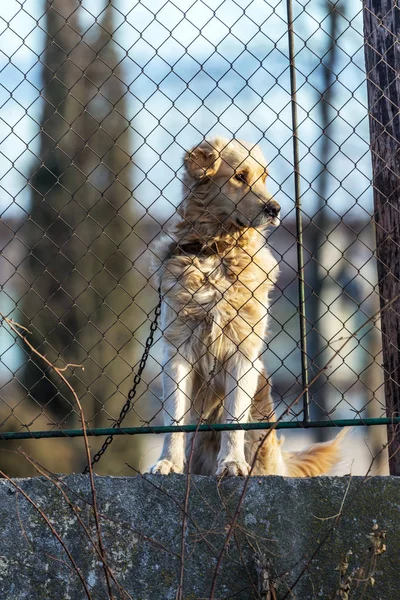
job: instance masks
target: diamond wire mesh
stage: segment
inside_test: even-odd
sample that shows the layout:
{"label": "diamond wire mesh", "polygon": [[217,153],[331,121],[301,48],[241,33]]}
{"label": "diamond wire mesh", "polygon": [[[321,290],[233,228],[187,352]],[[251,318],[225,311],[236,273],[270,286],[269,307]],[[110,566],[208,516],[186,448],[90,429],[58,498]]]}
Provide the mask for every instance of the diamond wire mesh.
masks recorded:
{"label": "diamond wire mesh", "polygon": [[[300,344],[296,215],[294,203],[292,109],[287,32],[286,2],[216,2],[129,2],[91,3],[74,0],[32,1],[9,3],[1,9],[0,127],[1,225],[1,312],[29,328],[31,343],[54,364],[79,363],[85,370],[74,369],[70,379],[81,400],[90,429],[110,427],[120,412],[144,346],[152,310],[157,302],[156,286],[149,279],[149,248],[180,203],[184,151],[205,138],[217,134],[259,143],[269,164],[269,188],[282,206],[282,222],[267,238],[281,270],[271,301],[267,349],[263,357],[270,377],[277,416],[288,410],[282,426],[303,427],[303,405],[287,406],[303,391]],[[309,380],[320,371],[341,343],[380,308],[376,273],[361,5],[312,1],[295,4],[294,20],[300,180],[303,246],[307,360]],[[0,432],[20,434],[73,435],[79,427],[78,413],[66,387],[3,326],[0,332]],[[310,390],[311,422],[385,417],[379,323],[375,321],[352,338]],[[162,335],[158,332],[136,400],[124,424],[144,433],[163,423],[162,378]]]}

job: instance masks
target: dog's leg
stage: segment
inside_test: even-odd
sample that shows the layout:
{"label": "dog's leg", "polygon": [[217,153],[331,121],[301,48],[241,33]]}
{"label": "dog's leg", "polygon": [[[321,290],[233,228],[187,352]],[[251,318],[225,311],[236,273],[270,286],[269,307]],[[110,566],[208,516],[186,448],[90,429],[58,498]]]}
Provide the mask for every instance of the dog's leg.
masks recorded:
{"label": "dog's leg", "polygon": [[[251,405],[257,389],[260,368],[257,360],[254,364],[238,352],[229,360],[226,366],[226,392],[222,422],[234,423],[247,422]],[[245,458],[245,451],[244,447],[245,433],[242,429],[235,431],[222,431],[221,436],[221,444],[218,458],[217,475],[239,475],[246,476],[250,470]]]}
{"label": "dog's leg", "polygon": [[[190,401],[193,369],[191,364],[178,353],[176,353],[168,359],[163,371],[164,420],[164,425],[181,425],[188,421],[190,406]],[[160,457],[156,464],[150,469],[152,473],[168,474],[172,472],[177,473],[182,473],[184,469],[185,457],[185,442],[184,438],[185,434],[180,432],[165,434],[163,449]]]}

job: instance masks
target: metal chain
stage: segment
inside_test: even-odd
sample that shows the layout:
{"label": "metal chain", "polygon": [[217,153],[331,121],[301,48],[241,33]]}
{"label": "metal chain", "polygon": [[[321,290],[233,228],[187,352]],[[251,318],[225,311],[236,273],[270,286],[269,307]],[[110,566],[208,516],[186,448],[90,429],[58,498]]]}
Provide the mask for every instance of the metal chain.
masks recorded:
{"label": "metal chain", "polygon": [[[120,412],[118,419],[114,421],[112,428],[116,429],[120,428],[122,422],[125,418],[130,409],[143,373],[149,356],[150,350],[154,342],[154,335],[158,325],[158,319],[161,313],[162,297],[161,292],[161,288],[158,288],[159,300],[154,313],[154,317],[150,325],[150,332],[145,344],[145,348],[139,364],[138,370],[134,377],[132,388],[129,390],[126,401]],[[102,446],[99,450],[93,457],[91,463],[92,468],[100,460],[114,439],[114,435],[110,434],[105,440]],[[87,474],[90,470],[88,465],[84,469],[83,474]]]}

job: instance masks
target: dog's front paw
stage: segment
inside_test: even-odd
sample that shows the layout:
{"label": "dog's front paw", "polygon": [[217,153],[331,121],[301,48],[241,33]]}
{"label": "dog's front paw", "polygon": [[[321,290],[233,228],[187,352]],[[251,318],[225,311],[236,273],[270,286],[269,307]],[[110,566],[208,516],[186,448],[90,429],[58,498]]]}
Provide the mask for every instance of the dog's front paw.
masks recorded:
{"label": "dog's front paw", "polygon": [[167,459],[160,460],[154,465],[150,469],[150,473],[154,474],[158,474],[167,475],[171,473],[183,473],[183,465],[181,466],[175,464]]}
{"label": "dog's front paw", "polygon": [[249,474],[250,468],[249,464],[244,460],[228,460],[230,459],[219,462],[216,474],[218,476],[224,476],[222,475],[231,476],[246,476]]}

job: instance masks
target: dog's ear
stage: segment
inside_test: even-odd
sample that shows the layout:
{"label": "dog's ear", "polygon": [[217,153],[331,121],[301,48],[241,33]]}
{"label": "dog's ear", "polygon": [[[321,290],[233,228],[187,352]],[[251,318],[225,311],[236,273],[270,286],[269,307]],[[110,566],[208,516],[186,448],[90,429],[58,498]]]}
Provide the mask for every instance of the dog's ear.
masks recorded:
{"label": "dog's ear", "polygon": [[203,141],[202,143],[186,153],[184,160],[186,169],[190,176],[196,179],[201,179],[207,176],[209,177],[214,175],[218,171],[221,161],[220,152],[211,142]]}

